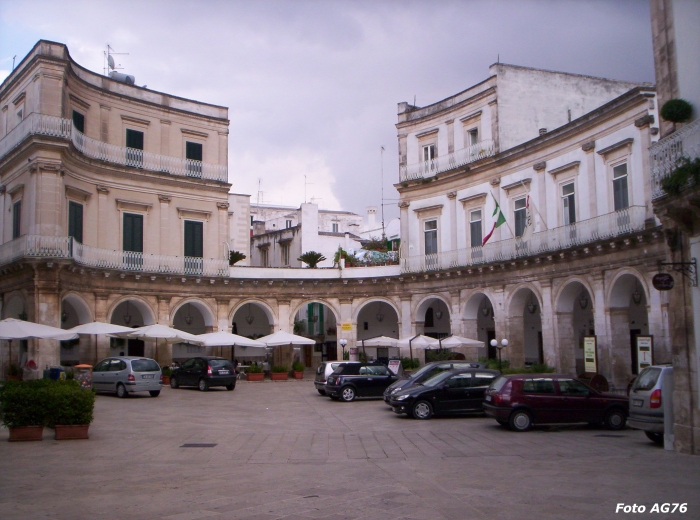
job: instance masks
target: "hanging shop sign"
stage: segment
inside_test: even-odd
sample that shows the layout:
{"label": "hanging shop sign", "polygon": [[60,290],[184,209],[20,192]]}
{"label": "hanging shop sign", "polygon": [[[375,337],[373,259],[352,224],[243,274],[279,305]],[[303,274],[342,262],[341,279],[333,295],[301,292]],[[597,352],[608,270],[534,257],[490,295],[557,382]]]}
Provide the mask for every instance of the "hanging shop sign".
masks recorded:
{"label": "hanging shop sign", "polygon": [[654,288],[660,291],[666,291],[671,290],[674,286],[675,282],[671,274],[667,273],[657,273],[652,279],[652,284]]}

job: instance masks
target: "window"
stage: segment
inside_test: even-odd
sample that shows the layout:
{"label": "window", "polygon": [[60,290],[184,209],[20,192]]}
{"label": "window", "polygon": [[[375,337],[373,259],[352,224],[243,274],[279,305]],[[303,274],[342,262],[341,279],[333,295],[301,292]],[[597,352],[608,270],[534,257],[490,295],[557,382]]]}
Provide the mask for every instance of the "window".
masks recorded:
{"label": "window", "polygon": [[431,145],[427,145],[423,146],[423,154],[422,158],[423,162],[427,162],[431,161],[435,159],[435,145],[433,144],[429,144]]}
{"label": "window", "polygon": [[339,227],[337,222],[333,222],[335,223],[332,223],[332,232],[334,233],[338,233],[338,231]]}
{"label": "window", "polygon": [[188,257],[199,258],[203,258],[203,222],[197,221],[191,221],[185,220],[184,225],[184,256]]}
{"label": "window", "polygon": [[457,389],[460,388],[467,388],[470,386],[471,378],[471,373],[465,373],[463,374],[458,374],[446,380],[446,384],[447,384],[449,388]]}
{"label": "window", "polygon": [[250,217],[250,223],[251,227],[253,225],[254,217],[252,214]]}
{"label": "window", "polygon": [[437,220],[428,220],[424,222],[424,255],[436,254],[438,252],[437,235]]}
{"label": "window", "polygon": [[482,214],[481,210],[474,210],[470,212],[470,243],[471,247],[481,247],[483,239],[482,232]]}
{"label": "window", "polygon": [[123,250],[131,252],[143,252],[143,216],[139,214],[123,213]]}
{"label": "window", "polygon": [[186,141],[186,167],[188,176],[197,177],[201,178],[202,174],[203,145],[200,143]]}
{"label": "window", "polygon": [[85,133],[84,127],[85,125],[85,119],[84,115],[74,110],[72,116],[73,127],[81,133]]}
{"label": "window", "polygon": [[479,129],[475,128],[468,131],[467,134],[468,141],[468,145],[472,146],[478,144],[478,130]]}
{"label": "window", "polygon": [[282,265],[285,266],[289,266],[290,260],[289,262],[290,245],[288,244],[281,244],[281,255]]}
{"label": "window", "polygon": [[515,237],[520,237],[523,235],[526,225],[527,210],[526,209],[526,197],[514,200],[514,210],[515,232]]}
{"label": "window", "polygon": [[576,223],[575,202],[575,187],[573,182],[562,185],[562,221],[563,225],[570,225]]}
{"label": "window", "polygon": [[613,184],[614,206],[614,210],[617,211],[625,209],[629,207],[628,183],[627,178],[628,174],[627,169],[627,163],[623,163],[613,168]]}
{"label": "window", "polygon": [[527,379],[523,381],[523,392],[531,394],[555,394],[554,384],[553,379],[549,378],[537,378],[535,379]]}
{"label": "window", "polygon": [[143,167],[144,132],[130,129],[126,129],[126,162],[127,166],[131,166],[139,168]]}
{"label": "window", "polygon": [[[285,225],[286,228],[288,229],[292,227],[292,220],[286,220]],[[252,223],[252,218],[251,220],[251,225]]]}
{"label": "window", "polygon": [[17,120],[18,123],[24,120],[24,104],[22,104],[17,108],[16,112]]}
{"label": "window", "polygon": [[68,217],[68,235],[81,244],[83,241],[83,205],[69,200]]}
{"label": "window", "polygon": [[496,376],[494,374],[486,373],[475,373],[473,381],[472,380],[472,385],[475,387],[489,386],[493,381]]}
{"label": "window", "polygon": [[591,394],[588,387],[582,383],[576,380],[568,379],[558,379],[559,387],[561,395],[572,396],[587,396]]}
{"label": "window", "polygon": [[268,248],[262,248],[260,249],[261,261],[261,266],[264,267],[268,267]]}
{"label": "window", "polygon": [[21,232],[21,200],[15,201],[12,206],[12,238],[15,239],[19,237]]}

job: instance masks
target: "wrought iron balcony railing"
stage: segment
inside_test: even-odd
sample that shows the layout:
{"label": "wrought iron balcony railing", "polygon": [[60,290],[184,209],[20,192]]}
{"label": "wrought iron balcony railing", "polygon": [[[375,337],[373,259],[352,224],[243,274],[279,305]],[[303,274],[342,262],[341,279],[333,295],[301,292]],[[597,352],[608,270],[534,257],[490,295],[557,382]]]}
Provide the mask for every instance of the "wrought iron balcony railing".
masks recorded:
{"label": "wrought iron balcony railing", "polygon": [[432,177],[440,173],[492,156],[496,153],[493,140],[485,140],[478,143],[446,155],[438,157],[429,161],[420,162],[406,166],[400,167],[400,182]]}
{"label": "wrought iron balcony railing", "polygon": [[226,165],[211,164],[182,158],[162,155],[131,148],[123,147],[102,142],[89,137],[74,128],[70,120],[40,114],[32,113],[11,131],[0,142],[0,159],[21,143],[30,135],[44,135],[71,140],[77,150],[88,157],[110,163],[180,176],[198,178],[223,182],[228,182],[228,171]]}
{"label": "wrought iron balcony railing", "polygon": [[229,277],[229,263],[223,259],[207,259],[194,257],[157,255],[128,251],[100,249],[74,241],[71,237],[59,237],[32,235],[25,235],[0,246],[0,266],[22,258],[65,259],[72,259],[78,264],[88,267],[155,274],[188,275],[215,277]]}
{"label": "wrought iron balcony railing", "polygon": [[475,247],[424,255],[418,255],[401,259],[401,269],[403,273],[421,272],[482,265],[513,260],[541,254],[550,253],[589,244],[642,230],[645,226],[646,208],[642,206],[634,206],[623,210],[603,215],[567,226],[563,226],[533,234],[530,240],[510,239],[489,243],[482,247]]}
{"label": "wrought iron balcony railing", "polygon": [[661,186],[661,181],[670,175],[678,165],[681,158],[686,158],[692,160],[700,156],[700,119],[697,119],[679,130],[653,144],[650,148],[650,153],[652,193],[652,201],[667,195]]}

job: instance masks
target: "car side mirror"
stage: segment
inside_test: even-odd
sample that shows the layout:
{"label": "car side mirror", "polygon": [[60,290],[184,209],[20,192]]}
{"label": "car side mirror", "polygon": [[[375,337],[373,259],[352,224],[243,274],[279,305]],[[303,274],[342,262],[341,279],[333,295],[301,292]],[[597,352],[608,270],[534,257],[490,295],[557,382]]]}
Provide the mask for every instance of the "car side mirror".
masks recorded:
{"label": "car side mirror", "polygon": [[442,390],[449,390],[450,387],[449,386],[446,382],[445,384],[442,384],[440,388]]}

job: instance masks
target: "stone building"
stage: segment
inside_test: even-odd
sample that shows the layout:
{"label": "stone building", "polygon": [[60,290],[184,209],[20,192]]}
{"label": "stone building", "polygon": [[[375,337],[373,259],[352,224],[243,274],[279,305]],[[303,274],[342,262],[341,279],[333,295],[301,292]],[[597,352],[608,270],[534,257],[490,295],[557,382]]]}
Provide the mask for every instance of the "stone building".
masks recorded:
{"label": "stone building", "polygon": [[662,137],[650,150],[653,209],[663,225],[667,245],[665,261],[671,264],[665,268],[675,279],[675,286],[668,292],[670,308],[674,310],[669,314],[670,338],[674,371],[674,437],[672,441],[679,452],[700,454],[700,359],[697,342],[700,337],[700,291],[697,280],[697,260],[700,256],[700,192],[697,186],[688,187],[679,194],[668,194],[661,186],[662,180],[672,175],[680,159],[697,160],[700,156],[700,68],[698,60],[700,53],[700,35],[696,29],[700,18],[700,3],[674,0],[651,0],[651,16],[655,69],[660,107],[670,99],[679,98],[689,101],[694,108],[690,122],[679,124],[661,120],[660,124]]}

